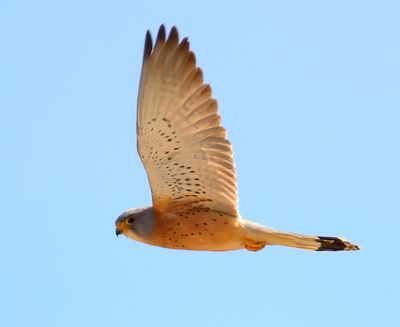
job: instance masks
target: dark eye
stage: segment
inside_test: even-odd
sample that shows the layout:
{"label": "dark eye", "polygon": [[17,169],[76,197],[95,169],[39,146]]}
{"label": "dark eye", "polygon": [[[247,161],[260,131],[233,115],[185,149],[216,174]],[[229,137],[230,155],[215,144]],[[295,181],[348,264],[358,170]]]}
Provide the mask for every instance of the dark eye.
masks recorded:
{"label": "dark eye", "polygon": [[133,217],[129,217],[127,220],[128,224],[133,224],[133,223],[135,220]]}

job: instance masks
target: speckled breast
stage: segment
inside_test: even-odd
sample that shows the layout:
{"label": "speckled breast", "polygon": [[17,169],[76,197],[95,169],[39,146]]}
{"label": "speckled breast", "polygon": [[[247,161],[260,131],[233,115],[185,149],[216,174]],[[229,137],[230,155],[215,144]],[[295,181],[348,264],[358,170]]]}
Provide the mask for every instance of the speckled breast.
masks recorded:
{"label": "speckled breast", "polygon": [[181,212],[164,215],[156,215],[155,229],[152,235],[147,241],[148,243],[159,246],[176,249],[195,250],[221,251],[239,249],[244,248],[243,234],[243,230],[238,218],[221,213],[212,211],[204,212],[193,211],[191,212]]}

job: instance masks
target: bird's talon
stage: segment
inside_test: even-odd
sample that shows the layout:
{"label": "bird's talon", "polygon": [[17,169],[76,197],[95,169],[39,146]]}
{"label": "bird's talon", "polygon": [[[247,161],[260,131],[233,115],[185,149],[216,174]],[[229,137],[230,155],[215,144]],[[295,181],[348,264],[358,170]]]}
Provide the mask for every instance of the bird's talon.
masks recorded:
{"label": "bird's talon", "polygon": [[255,241],[250,239],[245,239],[245,248],[250,251],[258,251],[262,249],[266,246],[266,242],[259,241]]}

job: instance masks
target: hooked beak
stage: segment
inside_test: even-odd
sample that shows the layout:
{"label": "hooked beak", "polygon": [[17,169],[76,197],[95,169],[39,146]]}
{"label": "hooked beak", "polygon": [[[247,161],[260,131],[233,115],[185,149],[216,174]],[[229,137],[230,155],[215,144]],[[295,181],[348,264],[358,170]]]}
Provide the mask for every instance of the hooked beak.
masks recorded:
{"label": "hooked beak", "polygon": [[115,224],[115,232],[116,236],[119,236],[120,234],[124,234],[125,231],[127,231],[128,227],[125,221],[119,221],[117,220]]}

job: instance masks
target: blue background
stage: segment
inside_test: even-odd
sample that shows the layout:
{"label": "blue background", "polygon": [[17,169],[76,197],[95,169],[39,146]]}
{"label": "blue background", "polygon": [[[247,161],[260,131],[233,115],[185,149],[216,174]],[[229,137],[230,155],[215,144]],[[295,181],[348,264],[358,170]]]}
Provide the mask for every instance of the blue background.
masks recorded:
{"label": "blue background", "polygon": [[[349,326],[397,326],[399,321],[400,135],[400,3],[396,1],[200,1],[4,1],[0,2],[0,111],[1,182],[0,277],[0,326],[7,326]],[[219,253],[173,251],[140,244],[114,234],[114,219],[125,209],[149,204],[151,198],[146,176],[136,152],[135,123],[136,98],[145,31],[150,28],[154,35],[161,23],[178,26],[181,36],[189,36],[199,64],[219,103],[224,125],[234,146],[242,216],[273,227],[308,234],[343,236],[363,247],[362,251],[349,253],[322,253],[275,247],[256,253],[242,251]]]}

